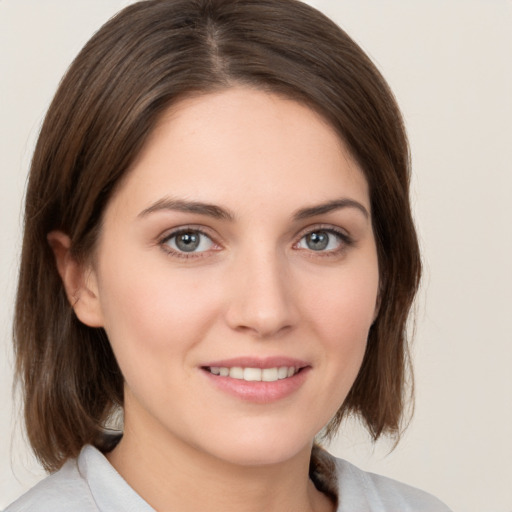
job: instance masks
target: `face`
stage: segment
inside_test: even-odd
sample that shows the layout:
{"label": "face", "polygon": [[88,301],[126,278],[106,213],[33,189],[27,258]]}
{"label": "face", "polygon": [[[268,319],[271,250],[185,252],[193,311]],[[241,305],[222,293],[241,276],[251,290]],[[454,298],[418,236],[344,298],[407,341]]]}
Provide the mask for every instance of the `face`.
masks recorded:
{"label": "face", "polygon": [[235,88],[182,101],[165,114],[107,208],[88,284],[95,299],[86,319],[105,328],[125,379],[125,434],[156,438],[162,446],[179,445],[237,464],[265,464],[286,460],[306,447],[340,407],[357,375],[364,354],[368,331],[375,317],[379,278],[367,182],[335,132],[319,115],[303,105],[278,96],[246,88]]}

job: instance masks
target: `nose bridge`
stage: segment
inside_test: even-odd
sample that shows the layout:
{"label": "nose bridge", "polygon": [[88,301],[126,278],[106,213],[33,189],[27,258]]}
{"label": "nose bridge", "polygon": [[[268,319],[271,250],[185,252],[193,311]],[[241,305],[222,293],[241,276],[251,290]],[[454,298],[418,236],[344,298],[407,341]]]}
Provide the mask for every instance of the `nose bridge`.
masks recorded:
{"label": "nose bridge", "polygon": [[232,291],[228,308],[228,322],[233,329],[248,331],[259,337],[269,337],[292,327],[296,320],[295,310],[288,265],[285,255],[274,247],[261,244],[259,248],[240,251],[233,266],[230,280]]}

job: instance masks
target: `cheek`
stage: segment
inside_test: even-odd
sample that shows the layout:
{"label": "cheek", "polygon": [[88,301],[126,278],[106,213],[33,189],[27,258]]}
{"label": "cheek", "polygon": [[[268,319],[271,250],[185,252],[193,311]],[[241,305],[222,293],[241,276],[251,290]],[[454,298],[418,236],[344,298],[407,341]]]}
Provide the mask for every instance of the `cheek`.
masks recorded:
{"label": "cheek", "polygon": [[167,265],[136,265],[126,264],[121,260],[117,260],[117,265],[103,268],[103,275],[109,278],[102,281],[100,291],[101,305],[105,322],[105,329],[119,364],[126,378],[130,374],[153,371],[155,375],[165,360],[165,365],[175,365],[183,363],[189,350],[199,343],[215,316],[216,292],[203,284],[203,280],[186,278],[182,274],[170,271]]}
{"label": "cheek", "polygon": [[[358,373],[365,353],[368,333],[375,316],[379,280],[377,263],[351,267],[332,274],[329,278],[323,281],[323,290],[318,286],[314,287],[315,293],[309,293],[307,301],[302,308],[310,326],[314,331],[314,337],[322,346],[322,362],[326,371],[325,379],[331,387],[331,395],[325,394],[326,400],[331,402],[336,410],[344,400]],[[317,286],[320,280],[316,279]]]}
{"label": "cheek", "polygon": [[374,319],[376,310],[379,282],[378,268],[375,259],[371,258],[367,263],[362,261],[360,265],[348,266],[322,276],[315,275],[311,281],[305,283],[305,288],[301,294],[307,302],[302,308],[306,313],[311,315],[312,322],[325,332],[328,338],[332,338],[338,342],[348,342],[352,339],[359,340],[360,335],[367,333]]}

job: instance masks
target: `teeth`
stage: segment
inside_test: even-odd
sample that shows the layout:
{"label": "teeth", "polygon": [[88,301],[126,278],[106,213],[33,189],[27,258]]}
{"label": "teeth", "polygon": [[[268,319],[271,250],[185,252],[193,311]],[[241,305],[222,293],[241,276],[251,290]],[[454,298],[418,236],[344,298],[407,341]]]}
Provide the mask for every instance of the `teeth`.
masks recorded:
{"label": "teeth", "polygon": [[229,369],[229,377],[237,379],[243,379],[244,377],[244,369],[240,367],[231,367],[233,368]]}
{"label": "teeth", "polygon": [[243,380],[248,381],[261,381],[262,377],[262,370],[258,368],[245,368],[243,371]]}
{"label": "teeth", "polygon": [[288,375],[288,368],[286,367],[280,367],[278,370],[278,379],[283,379],[287,377]]}
{"label": "teeth", "polygon": [[207,368],[212,374],[246,381],[251,382],[257,381],[272,382],[291,377],[297,373],[298,369],[294,367],[290,367],[282,366],[284,367],[265,368],[265,369],[246,367],[248,368],[236,367],[211,367]]}
{"label": "teeth", "polygon": [[261,380],[265,381],[266,382],[272,382],[278,380],[278,372],[279,374],[278,368],[270,368],[266,369],[262,369],[262,376]]}

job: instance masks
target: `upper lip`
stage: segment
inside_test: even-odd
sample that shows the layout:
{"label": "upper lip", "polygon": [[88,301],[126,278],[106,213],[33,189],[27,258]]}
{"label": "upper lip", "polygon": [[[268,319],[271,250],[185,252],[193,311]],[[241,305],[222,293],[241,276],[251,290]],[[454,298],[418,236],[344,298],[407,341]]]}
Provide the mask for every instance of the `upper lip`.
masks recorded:
{"label": "upper lip", "polygon": [[213,361],[201,365],[201,367],[225,367],[230,368],[234,367],[251,368],[258,368],[262,369],[280,367],[288,367],[303,368],[311,365],[308,362],[294,358],[283,356],[277,356],[261,358],[259,357],[244,356],[233,358]]}

